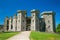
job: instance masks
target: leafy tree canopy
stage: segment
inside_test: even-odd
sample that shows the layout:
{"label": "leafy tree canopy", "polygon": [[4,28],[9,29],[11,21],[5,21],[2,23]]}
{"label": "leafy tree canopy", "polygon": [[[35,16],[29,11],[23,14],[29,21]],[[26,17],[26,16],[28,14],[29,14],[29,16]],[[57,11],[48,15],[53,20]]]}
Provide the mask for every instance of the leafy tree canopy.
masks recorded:
{"label": "leafy tree canopy", "polygon": [[60,24],[58,24],[57,27],[57,29],[60,29]]}
{"label": "leafy tree canopy", "polygon": [[57,26],[57,32],[60,32],[60,22]]}

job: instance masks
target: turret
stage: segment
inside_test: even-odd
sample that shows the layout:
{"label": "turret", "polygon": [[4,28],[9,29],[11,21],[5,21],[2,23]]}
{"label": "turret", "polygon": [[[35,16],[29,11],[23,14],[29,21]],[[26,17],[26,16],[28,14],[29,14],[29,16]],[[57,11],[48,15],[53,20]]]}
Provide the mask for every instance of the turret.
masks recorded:
{"label": "turret", "polygon": [[38,17],[39,13],[39,10],[37,10],[33,9],[32,11],[31,9],[31,30],[38,31],[39,31],[39,15]]}
{"label": "turret", "polygon": [[[17,31],[22,31],[26,30],[26,11],[24,10],[18,10],[17,13],[18,13],[17,18]],[[23,24],[24,24],[24,25],[23,26]]]}
{"label": "turret", "polygon": [[55,32],[56,28],[55,30],[55,12],[51,11],[44,11],[46,12],[42,12],[42,15],[45,21],[46,27],[46,32]]}

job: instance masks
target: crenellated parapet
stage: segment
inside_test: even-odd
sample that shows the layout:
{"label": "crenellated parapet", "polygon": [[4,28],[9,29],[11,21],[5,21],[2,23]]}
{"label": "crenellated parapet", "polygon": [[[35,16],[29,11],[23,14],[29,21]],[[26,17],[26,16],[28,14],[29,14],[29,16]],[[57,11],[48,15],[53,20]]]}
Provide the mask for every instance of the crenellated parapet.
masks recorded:
{"label": "crenellated parapet", "polygon": [[17,10],[17,13],[22,13],[26,14],[28,12],[25,10]]}
{"label": "crenellated parapet", "polygon": [[34,9],[30,11],[32,12],[30,13],[39,13],[39,10]]}

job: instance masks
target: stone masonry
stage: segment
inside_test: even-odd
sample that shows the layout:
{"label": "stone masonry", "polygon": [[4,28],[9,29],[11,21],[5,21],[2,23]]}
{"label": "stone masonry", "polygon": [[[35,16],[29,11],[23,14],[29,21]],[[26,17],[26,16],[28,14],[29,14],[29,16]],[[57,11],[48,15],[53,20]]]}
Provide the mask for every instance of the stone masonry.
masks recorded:
{"label": "stone masonry", "polygon": [[[11,16],[10,19],[8,17],[5,19],[5,22],[4,22],[4,29],[5,31],[8,30],[8,31],[28,31],[31,30],[31,31],[44,31],[44,32],[55,32],[56,29],[55,29],[55,12],[52,11],[47,11],[40,13],[40,11],[39,10],[35,10],[35,9],[31,10],[31,17],[26,16],[27,13],[26,10],[19,10],[17,11],[17,15],[15,14],[13,18]],[[26,22],[28,23],[29,22],[29,24],[27,25]],[[43,17],[41,18],[42,15]],[[28,21],[26,21],[28,19]],[[40,14],[42,14],[40,15]],[[28,19],[29,18],[29,19]],[[31,21],[30,20],[31,20]],[[30,21],[30,22],[29,21]]]}

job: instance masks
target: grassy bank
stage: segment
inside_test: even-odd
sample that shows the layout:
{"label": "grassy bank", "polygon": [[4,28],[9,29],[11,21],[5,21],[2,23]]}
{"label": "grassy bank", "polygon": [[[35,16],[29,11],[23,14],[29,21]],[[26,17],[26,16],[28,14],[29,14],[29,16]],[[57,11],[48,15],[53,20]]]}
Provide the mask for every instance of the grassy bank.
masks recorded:
{"label": "grassy bank", "polygon": [[3,32],[5,33],[0,33],[0,40],[4,40],[8,39],[8,38],[13,36],[19,33],[20,32]]}
{"label": "grassy bank", "polygon": [[60,40],[60,34],[50,33],[40,32],[36,32],[32,31],[30,35],[30,39],[33,40]]}

